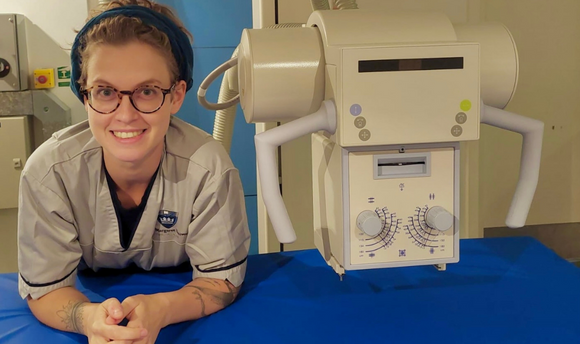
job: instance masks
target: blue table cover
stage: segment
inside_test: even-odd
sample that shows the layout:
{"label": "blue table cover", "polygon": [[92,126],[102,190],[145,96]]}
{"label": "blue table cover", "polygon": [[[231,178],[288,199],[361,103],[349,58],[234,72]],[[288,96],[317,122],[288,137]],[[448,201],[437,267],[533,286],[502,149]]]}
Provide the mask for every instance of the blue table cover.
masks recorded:
{"label": "blue table cover", "polygon": [[[250,256],[245,283],[236,302],[224,310],[203,319],[172,325],[161,331],[157,343],[405,343],[580,343],[580,270],[531,237],[476,239],[460,240],[460,263],[447,265],[447,271],[438,271],[431,266],[349,271],[342,282],[316,250],[299,251]],[[2,274],[0,278],[0,343],[87,343],[86,337],[54,330],[38,322],[18,295],[16,274]],[[159,273],[123,273],[104,277],[91,275],[79,276],[77,287],[93,301],[101,301],[111,297],[122,299],[131,295],[177,290],[190,280],[191,272]]]}

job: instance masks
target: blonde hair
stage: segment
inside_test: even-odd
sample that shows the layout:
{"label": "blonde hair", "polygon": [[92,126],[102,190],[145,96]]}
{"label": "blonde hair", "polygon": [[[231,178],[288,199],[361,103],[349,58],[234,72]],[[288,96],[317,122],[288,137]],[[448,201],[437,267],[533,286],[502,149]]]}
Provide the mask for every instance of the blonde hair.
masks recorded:
{"label": "blonde hair", "polygon": [[[139,18],[120,15],[113,17],[105,18],[89,29],[84,36],[79,38],[80,42],[78,53],[80,57],[81,74],[78,82],[81,87],[85,87],[87,80],[87,62],[89,59],[93,48],[101,44],[118,45],[136,41],[148,44],[157,50],[166,59],[172,82],[178,81],[179,73],[177,62],[173,54],[168,36],[163,32],[155,27],[146,24]],[[193,38],[190,32],[186,29],[181,21],[168,6],[156,3],[150,0],[114,0],[100,6],[92,12],[87,21],[107,10],[126,6],[135,5],[146,7],[167,17],[177,25],[189,38],[192,43]]]}

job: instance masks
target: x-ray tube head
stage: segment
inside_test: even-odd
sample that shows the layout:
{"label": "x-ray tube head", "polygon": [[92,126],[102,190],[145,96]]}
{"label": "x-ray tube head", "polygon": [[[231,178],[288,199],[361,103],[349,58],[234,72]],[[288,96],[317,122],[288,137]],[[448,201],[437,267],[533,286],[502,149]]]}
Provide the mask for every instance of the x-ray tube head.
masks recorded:
{"label": "x-ray tube head", "polygon": [[252,30],[248,29],[243,31],[238,58],[238,68],[240,87],[241,104],[247,123],[266,122],[273,120],[287,120],[299,118],[317,111],[322,103],[324,94],[324,58],[319,29],[313,28],[289,28]]}

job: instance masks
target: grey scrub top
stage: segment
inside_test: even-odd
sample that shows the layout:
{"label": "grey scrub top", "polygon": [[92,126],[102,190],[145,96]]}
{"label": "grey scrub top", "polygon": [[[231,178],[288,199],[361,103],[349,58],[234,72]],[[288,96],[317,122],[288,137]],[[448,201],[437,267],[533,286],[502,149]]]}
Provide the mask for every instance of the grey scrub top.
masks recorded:
{"label": "grey scrub top", "polygon": [[159,267],[173,267],[189,261],[193,268],[193,278],[204,277],[228,280],[235,286],[240,286],[244,279],[250,240],[244,201],[244,195],[238,171],[233,165],[222,145],[205,132],[173,116],[165,140],[165,150],[144,210],[129,247],[125,250],[121,245],[118,220],[112,201],[103,164],[102,148],[94,138],[86,121],[61,130],[35,150],[27,162],[21,176],[18,224],[18,238],[19,292],[22,298],[30,297],[36,299],[58,288],[75,285],[77,269],[89,268],[96,271],[103,268],[121,269],[133,265],[146,270]]}

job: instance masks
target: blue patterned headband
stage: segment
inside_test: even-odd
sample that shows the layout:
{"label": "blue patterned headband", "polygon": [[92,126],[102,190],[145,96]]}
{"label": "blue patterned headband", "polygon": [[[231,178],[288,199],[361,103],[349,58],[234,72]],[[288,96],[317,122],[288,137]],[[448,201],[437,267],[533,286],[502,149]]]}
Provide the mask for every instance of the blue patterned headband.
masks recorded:
{"label": "blue patterned headband", "polygon": [[187,35],[170,19],[166,16],[143,6],[132,5],[128,6],[120,7],[108,10],[89,20],[82,29],[78,33],[72,46],[71,57],[71,89],[76,96],[84,103],[83,95],[79,92],[81,87],[78,82],[81,75],[81,58],[79,54],[80,38],[84,36],[89,29],[104,19],[121,15],[128,17],[135,17],[141,19],[144,24],[157,28],[168,36],[171,46],[172,52],[177,62],[179,73],[179,79],[187,82],[187,92],[192,86],[193,82],[192,78],[193,70],[193,52],[191,44]]}

